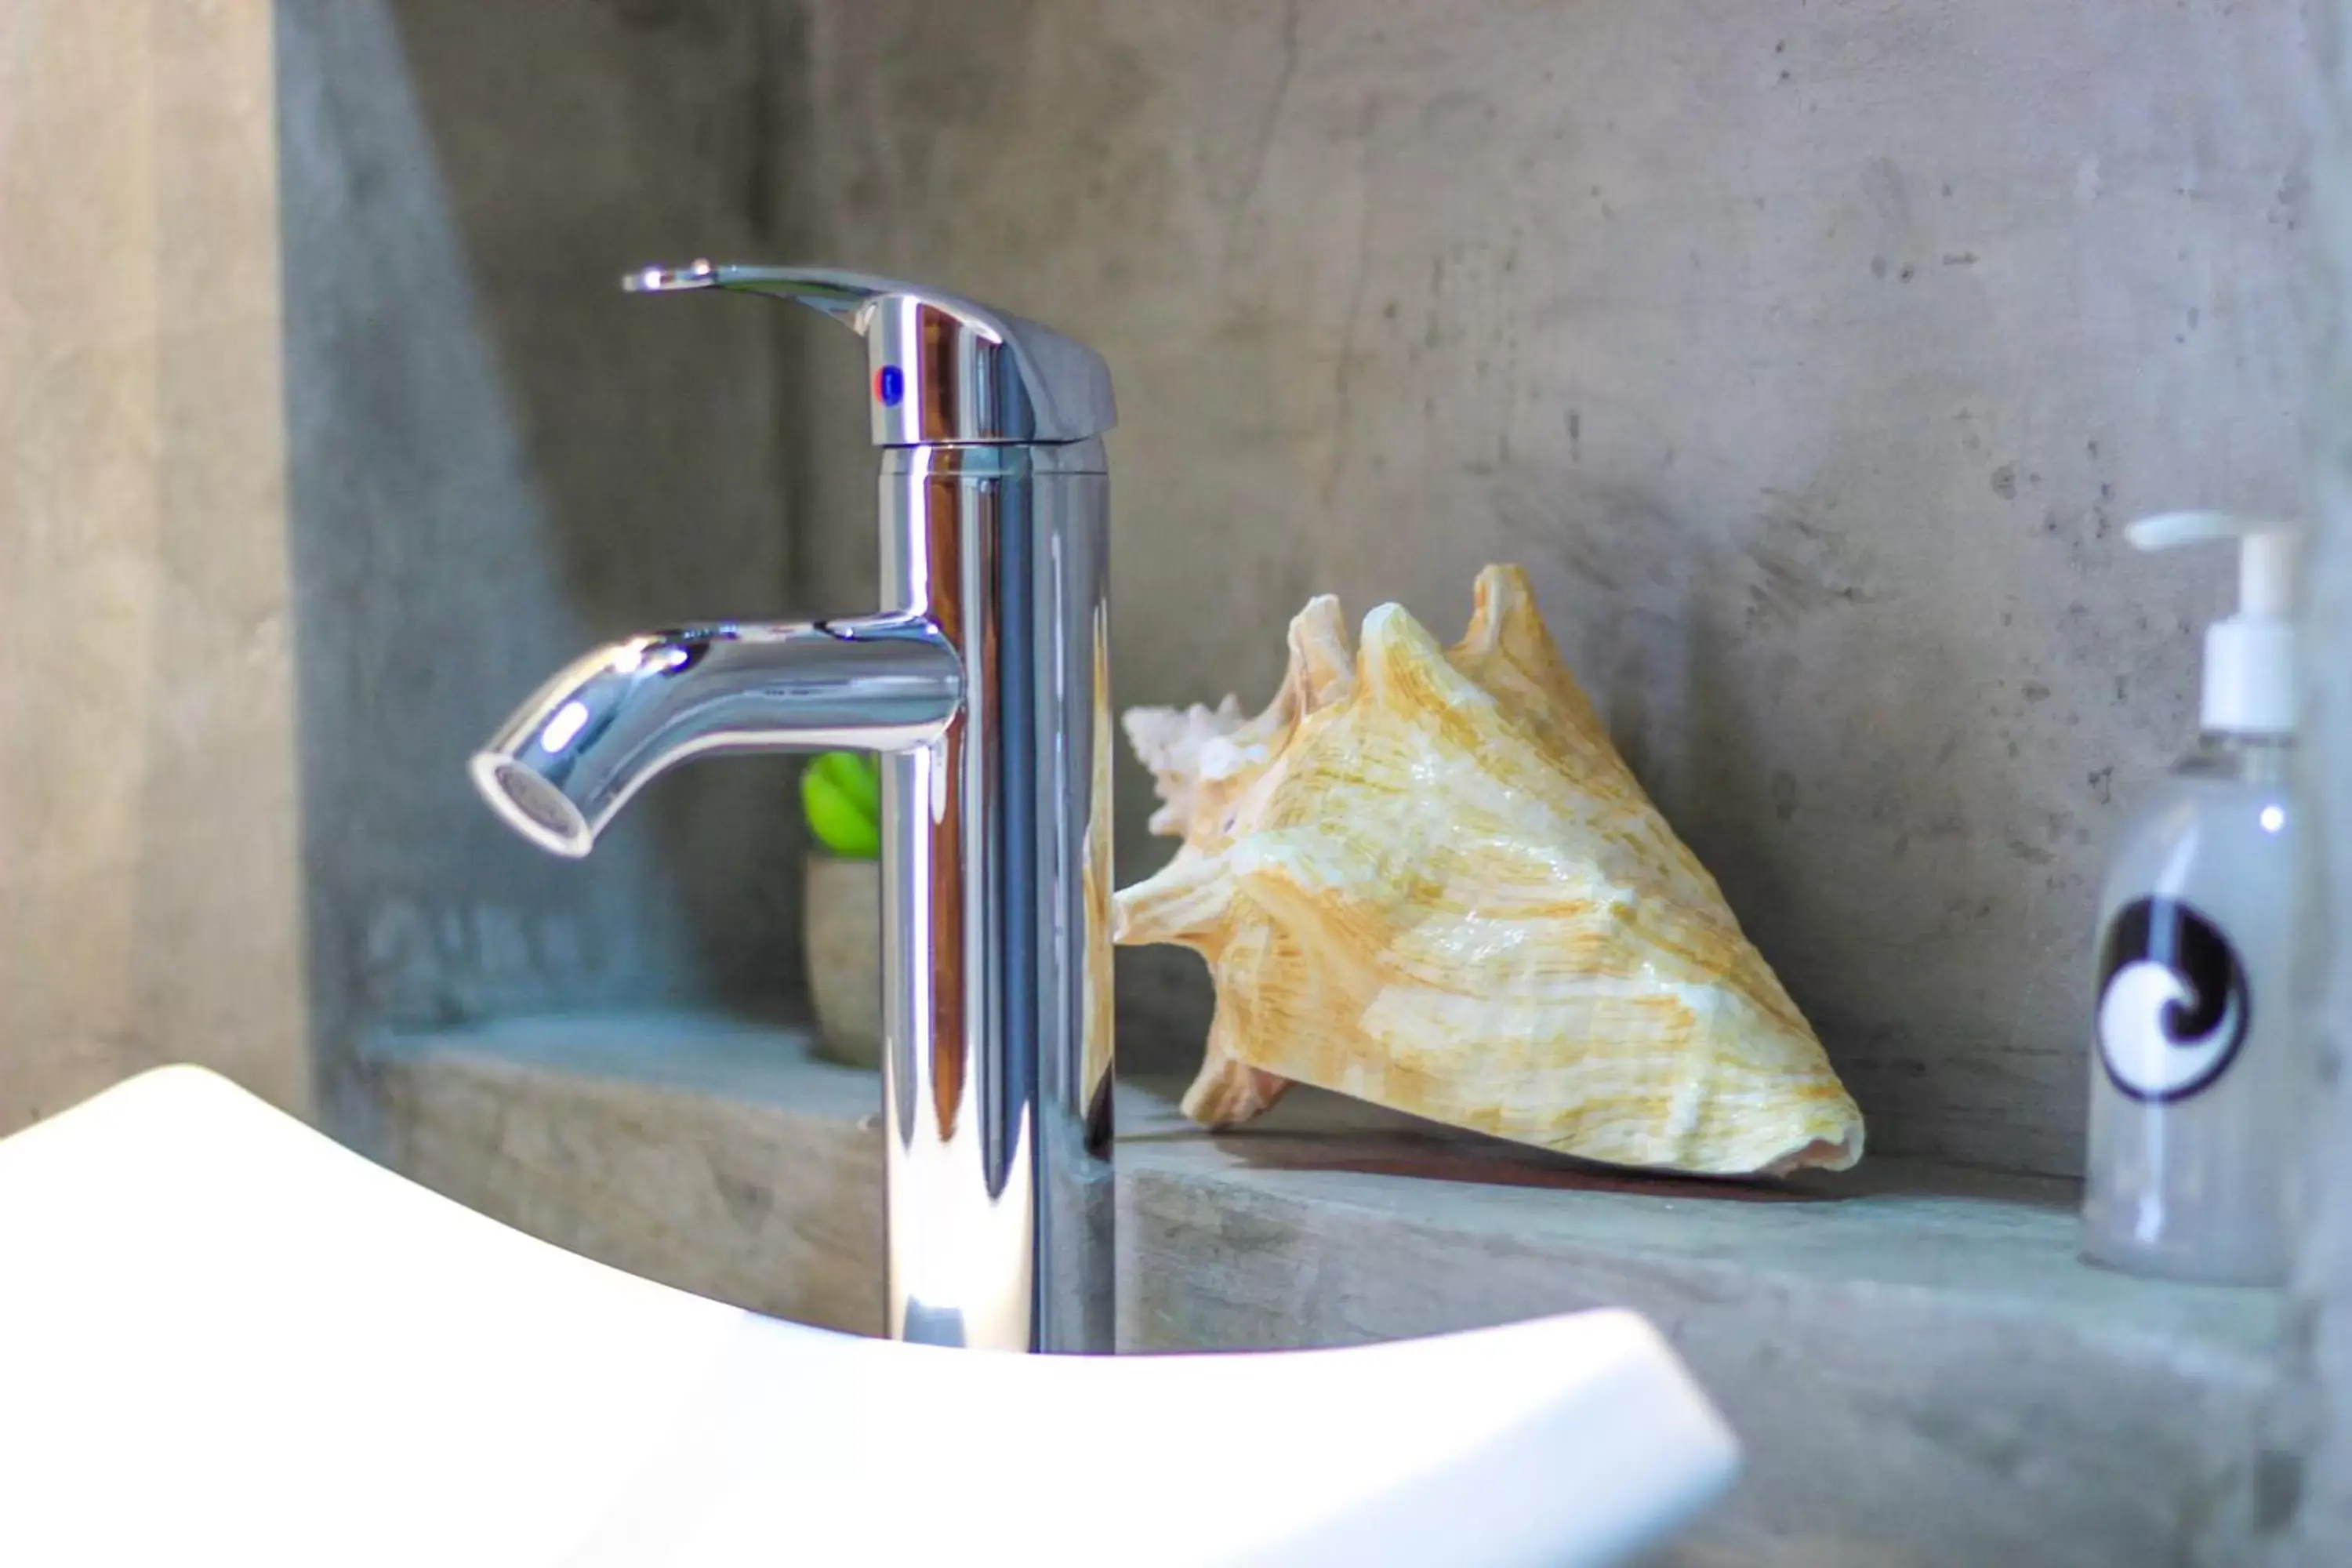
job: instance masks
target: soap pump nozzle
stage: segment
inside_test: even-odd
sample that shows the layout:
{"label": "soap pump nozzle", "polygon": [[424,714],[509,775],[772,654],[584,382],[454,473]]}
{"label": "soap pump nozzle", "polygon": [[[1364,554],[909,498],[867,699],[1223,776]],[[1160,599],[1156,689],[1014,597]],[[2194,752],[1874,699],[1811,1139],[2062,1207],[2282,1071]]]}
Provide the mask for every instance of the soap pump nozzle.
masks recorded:
{"label": "soap pump nozzle", "polygon": [[2154,551],[2211,540],[2236,540],[2240,545],[2240,601],[2237,613],[2209,626],[2206,637],[2201,707],[2201,728],[2213,732],[2280,736],[2292,734],[2296,727],[2294,595],[2303,528],[2299,521],[2247,518],[2216,511],[2184,511],[2148,517],[2127,525],[2126,536],[2137,549]]}

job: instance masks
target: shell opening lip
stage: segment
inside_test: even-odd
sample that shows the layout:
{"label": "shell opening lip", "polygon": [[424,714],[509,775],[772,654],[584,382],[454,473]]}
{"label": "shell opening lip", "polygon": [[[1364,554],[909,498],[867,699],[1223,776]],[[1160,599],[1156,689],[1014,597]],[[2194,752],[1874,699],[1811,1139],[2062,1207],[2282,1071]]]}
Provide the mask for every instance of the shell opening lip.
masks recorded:
{"label": "shell opening lip", "polygon": [[470,760],[467,770],[478,793],[505,823],[530,842],[559,857],[576,859],[586,857],[593,846],[594,834],[579,810],[552,784],[525,766],[498,752],[480,752]]}

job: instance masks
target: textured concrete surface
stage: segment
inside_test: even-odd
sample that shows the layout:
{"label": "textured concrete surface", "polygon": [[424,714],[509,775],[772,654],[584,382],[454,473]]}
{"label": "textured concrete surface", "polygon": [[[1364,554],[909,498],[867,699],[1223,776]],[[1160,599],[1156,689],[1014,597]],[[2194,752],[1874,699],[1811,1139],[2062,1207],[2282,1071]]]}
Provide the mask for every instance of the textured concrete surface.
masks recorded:
{"label": "textured concrete surface", "polygon": [[[11,1010],[93,1082],[156,1048],[142,1016],[188,1020],[173,1049],[251,1057],[299,1097],[291,1016],[282,700],[285,587],[273,557],[291,550],[312,1007],[331,1062],[362,1019],[419,1021],[576,1004],[793,997],[797,832],[783,765],[730,763],[666,781],[586,866],[555,866],[509,839],[467,798],[457,764],[487,724],[583,642],[653,620],[863,603],[871,594],[870,475],[848,340],[743,303],[625,301],[610,274],[671,250],[814,254],[940,279],[1050,319],[1102,346],[1119,374],[1117,673],[1123,702],[1267,691],[1286,615],[1313,590],[1403,602],[1450,632],[1477,563],[1521,559],[1628,753],[1819,1025],[1872,1120],[1874,1147],[2061,1173],[2078,1164],[2084,923],[2107,813],[2180,745],[2189,723],[2194,624],[2222,600],[2220,563],[2123,558],[2116,521],[2176,501],[2293,504],[2301,330],[2303,21],[2295,6],[1760,5],[1294,5],[640,4],[524,9],[418,0],[277,7],[287,486],[278,500],[263,165],[268,18],[253,6],[9,11],[11,558],[9,783]],[[1126,1049],[1143,1067],[1190,1053],[1206,1005],[1198,968],[1178,954],[1126,961]],[[1120,853],[1138,871],[1165,851],[1141,836],[1145,781],[1127,766]],[[53,265],[58,237],[88,233],[85,265]]]}
{"label": "textured concrete surface", "polygon": [[0,5],[0,1134],[164,1059],[198,1059],[297,1112],[309,1109],[288,600],[269,7],[263,0],[211,5],[14,0]]}
{"label": "textured concrete surface", "polygon": [[[1517,559],[1629,757],[1816,1023],[1870,1119],[1872,1146],[2062,1173],[2080,1167],[2088,925],[2110,813],[2191,738],[2197,624],[2224,600],[2222,561],[2128,557],[2116,529],[2137,512],[2189,502],[2291,508],[2300,496],[2305,27],[2288,0],[2158,6],[1896,0],[1580,5],[1528,0],[1208,5],[806,0],[805,153],[778,163],[780,248],[946,282],[1076,333],[1108,355],[1124,417],[1113,440],[1115,686],[1121,704],[1271,694],[1286,617],[1314,591],[1339,592],[1353,616],[1392,598],[1454,637],[1480,563]],[[854,348],[806,330],[803,421],[825,431],[819,472],[799,476],[803,596],[861,603],[873,577]],[[1198,1041],[1206,987],[1180,954],[1124,970],[1122,1052],[1150,1063]],[[1120,774],[1123,880],[1168,853],[1141,834],[1149,782],[1129,763]]]}
{"label": "textured concrete surface", "polygon": [[2315,1083],[2304,1135],[2307,1185],[2282,1393],[2271,1412],[2263,1521],[2274,1564],[2336,1568],[2352,1540],[2352,1165],[2344,1158],[2352,1132],[2352,5],[2336,0],[2315,7],[2323,100],[2315,163],[2324,260],[2315,343],[2313,534],[2308,545],[2303,657],[2304,730],[2297,787],[2307,853],[2300,891],[2303,940],[2296,970],[2303,1026],[2314,1053]]}
{"label": "textured concrete surface", "polygon": [[[464,778],[465,758],[513,706],[593,642],[651,625],[778,613],[784,600],[787,541],[779,498],[774,358],[761,323],[699,302],[628,299],[616,286],[624,268],[666,256],[760,248],[771,62],[762,12],[725,5],[476,5],[464,0],[284,0],[278,65],[286,266],[288,416],[311,951],[323,1059],[338,1063],[360,1022],[426,1022],[549,1006],[727,1000],[758,1008],[797,990],[797,810],[785,765],[759,761],[688,770],[649,790],[585,863],[561,863],[524,845],[479,805]],[[364,1109],[336,1095],[339,1125]]]}
{"label": "textured concrete surface", "polygon": [[[1181,1121],[1163,1094],[1129,1084],[1119,1105],[1120,1343],[1130,1350],[1311,1345],[1422,1333],[1603,1304],[1636,1307],[1672,1338],[1748,1444],[1748,1468],[1736,1500],[1662,1562],[1743,1565],[2239,1563],[2249,1542],[2256,1431],[2277,1316],[2275,1294],[2154,1285],[2088,1268],[2074,1258],[2071,1183],[1982,1175],[1904,1160],[1796,1191],[1612,1176],[1303,1091],[1249,1134],[1215,1139]],[[677,1018],[528,1022],[386,1043],[372,1055],[397,1168],[530,1232],[690,1289],[830,1324],[871,1325],[881,1268],[876,1078],[810,1059],[805,1037]]]}
{"label": "textured concrete surface", "polygon": [[2252,1454],[2269,1363],[2266,1302],[2146,1303],[2159,1289],[2100,1278],[2074,1259],[2071,1208],[1906,1191],[1813,1206],[1603,1194],[1578,1195],[1411,1179],[1443,1173],[1444,1154],[1399,1157],[1392,1136],[1352,1147],[1276,1133],[1230,1141],[1230,1154],[1122,1148],[1122,1342],[1139,1349],[1289,1347],[1385,1339],[1606,1305],[1639,1310],[1671,1337],[1748,1447],[1739,1504],[1673,1561],[1759,1563],[2114,1563],[2242,1561],[2251,1531]]}
{"label": "textured concrete surface", "polygon": [[362,1066],[380,1103],[383,1142],[370,1152],[426,1185],[530,1234],[617,1267],[763,1312],[856,1332],[879,1333],[883,1321],[881,1143],[877,1076],[813,1058],[802,1037],[705,1018],[616,1015],[593,1020],[509,1020],[454,1035],[380,1037]]}
{"label": "textured concrete surface", "polygon": [[[1599,7],[1527,3],[1168,6],[689,0],[529,11],[429,0],[285,1],[280,42],[291,453],[317,1007],[331,1042],[364,1019],[440,1020],[569,1003],[790,1002],[800,988],[788,764],[727,763],[665,781],[585,866],[539,860],[473,806],[452,764],[512,700],[587,638],[666,617],[862,606],[876,574],[856,345],[832,326],[748,301],[627,301],[605,291],[614,267],[672,250],[817,257],[943,281],[1055,322],[1102,347],[1117,372],[1115,680],[1122,704],[1269,693],[1287,615],[1325,588],[1358,613],[1394,597],[1451,636],[1479,563],[1519,560],[1628,755],[1814,1020],[1870,1119],[1873,1147],[2048,1173],[2079,1168],[2088,920],[2111,811],[2184,746],[2193,725],[2195,628],[2227,595],[2220,560],[2127,558],[2116,525],[2178,502],[2294,505],[2301,437],[2304,22],[2284,0],[2165,8],[1854,4]],[[1208,998],[1197,964],[1169,953],[1122,955],[1122,1051],[1139,1068],[1176,1066],[1196,1050]],[[1123,762],[1120,855],[1131,879],[1167,852],[1142,834],[1149,783]]]}

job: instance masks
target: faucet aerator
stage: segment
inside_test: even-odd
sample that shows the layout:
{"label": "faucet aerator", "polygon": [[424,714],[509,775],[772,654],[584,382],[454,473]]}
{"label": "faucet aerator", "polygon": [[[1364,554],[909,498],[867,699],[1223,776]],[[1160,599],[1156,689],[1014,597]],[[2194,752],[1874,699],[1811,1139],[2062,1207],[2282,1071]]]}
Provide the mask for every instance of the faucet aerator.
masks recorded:
{"label": "faucet aerator", "polygon": [[590,854],[595,834],[581,813],[554,785],[513,759],[490,751],[477,753],[469,762],[468,773],[482,797],[509,826],[541,848],[567,858],[582,858]]}

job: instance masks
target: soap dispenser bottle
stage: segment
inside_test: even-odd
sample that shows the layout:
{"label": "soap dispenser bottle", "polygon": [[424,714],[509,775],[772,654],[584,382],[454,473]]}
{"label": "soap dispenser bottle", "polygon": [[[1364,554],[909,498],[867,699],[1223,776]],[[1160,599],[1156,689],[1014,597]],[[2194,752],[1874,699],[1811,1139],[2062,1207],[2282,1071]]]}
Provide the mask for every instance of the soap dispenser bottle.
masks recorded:
{"label": "soap dispenser bottle", "polygon": [[2270,1283],[2284,1279],[2300,1068],[2287,996],[2294,857],[2294,811],[2286,779],[2295,725],[2294,601],[2300,528],[2205,511],[2146,518],[2126,530],[2132,544],[2151,552],[2204,541],[2235,540],[2241,548],[2240,610],[2207,630],[2200,744],[2128,817],[2116,843],[2100,902],[2083,1252],[2092,1261],[2132,1272],[2214,1282]]}

